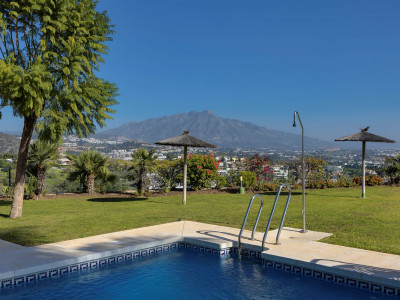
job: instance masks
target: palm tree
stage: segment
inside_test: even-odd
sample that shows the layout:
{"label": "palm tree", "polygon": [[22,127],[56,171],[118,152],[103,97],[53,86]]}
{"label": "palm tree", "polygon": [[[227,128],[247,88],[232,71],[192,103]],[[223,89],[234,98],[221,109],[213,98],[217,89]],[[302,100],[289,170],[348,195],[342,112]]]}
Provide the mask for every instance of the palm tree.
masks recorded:
{"label": "palm tree", "polygon": [[385,160],[386,165],[383,169],[385,173],[389,176],[391,185],[392,184],[398,184],[400,181],[400,154],[398,154],[394,157],[386,157]]}
{"label": "palm tree", "polygon": [[79,179],[85,188],[87,193],[92,194],[95,192],[95,180],[97,176],[101,177],[102,172],[105,173],[107,169],[108,159],[106,156],[95,150],[88,150],[75,157],[71,157],[74,169],[69,175],[68,179],[72,181]]}
{"label": "palm tree", "polygon": [[146,149],[138,148],[137,151],[132,154],[133,164],[133,168],[130,168],[134,170],[134,177],[137,181],[137,189],[140,195],[143,195],[147,188],[147,184],[146,179],[147,173],[154,171],[156,167],[156,161],[158,157],[154,155],[154,151],[152,148],[148,153]]}
{"label": "palm tree", "polygon": [[115,174],[111,173],[107,167],[103,167],[99,169],[101,170],[100,171],[97,177],[100,181],[99,190],[102,191],[104,185],[108,183],[114,184],[118,179],[118,178]]}
{"label": "palm tree", "polygon": [[38,197],[42,197],[46,184],[46,173],[48,168],[55,165],[58,157],[58,144],[54,144],[47,142],[37,140],[37,141],[30,145],[28,157],[28,171],[37,178],[38,185],[37,190]]}

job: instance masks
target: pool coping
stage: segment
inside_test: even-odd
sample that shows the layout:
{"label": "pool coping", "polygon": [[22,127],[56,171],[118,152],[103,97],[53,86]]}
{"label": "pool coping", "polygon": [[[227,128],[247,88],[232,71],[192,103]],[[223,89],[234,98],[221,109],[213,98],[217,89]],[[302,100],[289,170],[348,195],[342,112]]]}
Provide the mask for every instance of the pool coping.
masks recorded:
{"label": "pool coping", "polygon": [[[65,274],[98,267],[104,264],[114,263],[146,255],[152,255],[178,248],[183,247],[216,255],[230,255],[237,252],[237,237],[239,229],[189,221],[176,222],[106,234],[34,247],[24,247],[0,240],[0,288],[10,288],[34,281],[49,278],[58,277]],[[282,232],[280,245],[274,245],[275,231],[271,231],[267,238],[267,251],[261,251],[262,233],[256,233],[255,240],[249,240],[250,232],[245,231],[242,241],[243,245],[242,253],[244,257],[252,258],[261,262],[267,268],[273,268],[302,275],[375,292],[391,295],[400,296],[400,256],[341,246],[322,243],[317,241],[331,234],[311,231],[302,234],[299,229],[285,227]]]}

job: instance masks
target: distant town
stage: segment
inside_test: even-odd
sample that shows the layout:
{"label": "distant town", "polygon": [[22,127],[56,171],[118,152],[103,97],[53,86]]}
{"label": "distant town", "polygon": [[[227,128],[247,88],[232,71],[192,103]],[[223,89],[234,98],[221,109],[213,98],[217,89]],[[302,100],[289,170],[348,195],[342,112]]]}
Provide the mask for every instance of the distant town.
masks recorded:
{"label": "distant town", "polygon": [[[167,160],[180,159],[183,154],[183,148],[167,146],[160,146],[140,141],[135,141],[123,139],[108,140],[93,137],[89,138],[81,138],[72,135],[63,138],[63,143],[60,149],[60,157],[59,164],[63,165],[67,165],[69,161],[65,154],[77,154],[89,149],[95,149],[112,159],[127,161],[131,161],[133,153],[139,148],[154,149],[158,160]],[[257,153],[261,156],[267,156],[272,160],[273,164],[273,178],[283,180],[288,178],[288,163],[300,158],[302,153],[298,150],[294,151],[278,151],[273,149],[263,148],[246,149],[242,148],[219,148],[215,149],[193,148],[189,148],[189,152],[194,154],[203,153],[213,153],[220,162],[218,171],[221,175],[226,174],[231,170],[235,168],[235,162],[242,159]],[[349,176],[360,176],[361,172],[361,143],[359,150],[344,150],[340,148],[331,148],[315,151],[306,151],[305,155],[319,157],[327,162],[326,171],[333,178],[344,175]],[[366,158],[366,175],[377,175],[384,176],[380,170],[384,166],[386,157],[394,157],[399,151],[394,149],[376,150],[371,149],[367,151]]]}

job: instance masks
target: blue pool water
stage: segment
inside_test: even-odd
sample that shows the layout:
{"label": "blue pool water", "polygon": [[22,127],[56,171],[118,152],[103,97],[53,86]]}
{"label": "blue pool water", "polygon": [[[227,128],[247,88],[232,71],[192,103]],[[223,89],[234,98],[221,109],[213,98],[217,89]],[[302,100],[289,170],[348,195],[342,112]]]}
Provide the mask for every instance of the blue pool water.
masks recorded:
{"label": "blue pool water", "polygon": [[259,264],[230,257],[222,258],[208,254],[181,249],[174,252],[136,259],[132,261],[101,267],[96,270],[85,271],[78,274],[65,275],[58,279],[46,280],[13,289],[0,291],[0,299],[275,299],[324,299],[394,299],[391,297],[375,294],[294,274],[266,268]]}

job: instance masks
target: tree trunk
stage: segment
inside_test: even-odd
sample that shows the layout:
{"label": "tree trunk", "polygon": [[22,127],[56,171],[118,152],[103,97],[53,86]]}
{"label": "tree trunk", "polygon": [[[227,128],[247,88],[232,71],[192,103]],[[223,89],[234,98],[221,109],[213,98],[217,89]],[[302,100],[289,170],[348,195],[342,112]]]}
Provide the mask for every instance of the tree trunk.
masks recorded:
{"label": "tree trunk", "polygon": [[24,118],[24,125],[20,145],[18,152],[18,156],[14,189],[11,211],[10,212],[10,218],[14,219],[22,216],[23,201],[24,195],[25,177],[29,146],[37,118],[34,114]]}
{"label": "tree trunk", "polygon": [[89,194],[93,194],[95,193],[95,189],[94,185],[95,181],[95,176],[94,174],[90,174],[89,176],[88,174],[87,181],[87,191]]}
{"label": "tree trunk", "polygon": [[146,190],[146,170],[142,169],[140,171],[138,183],[138,190],[140,195],[144,195]]}
{"label": "tree trunk", "polygon": [[37,174],[38,186],[37,193],[38,191],[38,198],[41,198],[43,195],[46,183],[46,171],[44,167],[39,167],[38,170]]}

